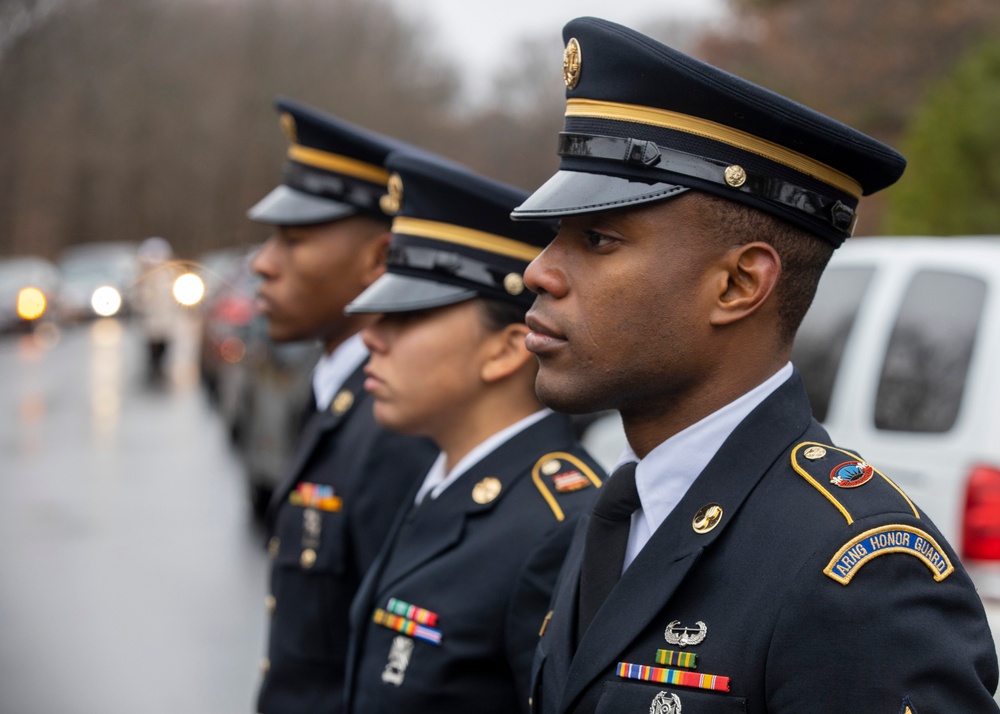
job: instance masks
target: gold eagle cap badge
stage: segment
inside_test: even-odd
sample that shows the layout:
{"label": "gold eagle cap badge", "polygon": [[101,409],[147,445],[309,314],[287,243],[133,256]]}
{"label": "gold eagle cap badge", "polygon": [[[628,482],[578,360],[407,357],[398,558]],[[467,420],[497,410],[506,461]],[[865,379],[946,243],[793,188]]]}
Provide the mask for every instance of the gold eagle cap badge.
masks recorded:
{"label": "gold eagle cap badge", "polygon": [[296,143],[298,142],[296,121],[290,113],[284,112],[280,114],[279,120],[281,128],[283,132],[291,143]]}
{"label": "gold eagle cap badge", "polygon": [[576,87],[579,81],[582,67],[582,55],[580,45],[576,38],[571,38],[568,42],[564,51],[563,62],[563,75],[564,81],[568,89],[572,90]]}
{"label": "gold eagle cap badge", "polygon": [[403,190],[402,179],[398,173],[394,173],[389,176],[387,187],[387,193],[380,198],[379,205],[382,211],[388,216],[392,216],[398,213],[401,207],[403,195]]}

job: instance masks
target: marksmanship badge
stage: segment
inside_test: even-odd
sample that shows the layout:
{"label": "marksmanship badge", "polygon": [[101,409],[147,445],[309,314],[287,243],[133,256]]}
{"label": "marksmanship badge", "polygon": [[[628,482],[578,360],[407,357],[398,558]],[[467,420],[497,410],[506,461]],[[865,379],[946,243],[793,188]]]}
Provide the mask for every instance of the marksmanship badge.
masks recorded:
{"label": "marksmanship badge", "polygon": [[660,691],[652,701],[648,714],[681,714],[681,703],[679,698],[676,694]]}
{"label": "marksmanship badge", "polygon": [[382,674],[382,681],[397,686],[402,684],[414,647],[414,641],[408,637],[402,636],[397,636],[393,640],[388,657],[388,661]]}

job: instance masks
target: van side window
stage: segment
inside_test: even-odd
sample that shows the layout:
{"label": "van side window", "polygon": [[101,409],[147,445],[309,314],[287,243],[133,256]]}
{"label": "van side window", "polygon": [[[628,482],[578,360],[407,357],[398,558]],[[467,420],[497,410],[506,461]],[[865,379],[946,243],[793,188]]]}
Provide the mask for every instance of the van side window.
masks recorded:
{"label": "van side window", "polygon": [[986,282],[972,276],[940,271],[922,271],[915,275],[906,292],[886,352],[877,394],[874,419],[876,428],[883,430],[940,433],[952,428],[958,415],[986,293]]}
{"label": "van side window", "polygon": [[814,301],[799,330],[793,348],[792,362],[802,375],[815,418],[821,422],[826,419],[837,374],[847,341],[855,321],[860,306],[874,273],[874,268],[845,268],[828,268],[819,283]]}

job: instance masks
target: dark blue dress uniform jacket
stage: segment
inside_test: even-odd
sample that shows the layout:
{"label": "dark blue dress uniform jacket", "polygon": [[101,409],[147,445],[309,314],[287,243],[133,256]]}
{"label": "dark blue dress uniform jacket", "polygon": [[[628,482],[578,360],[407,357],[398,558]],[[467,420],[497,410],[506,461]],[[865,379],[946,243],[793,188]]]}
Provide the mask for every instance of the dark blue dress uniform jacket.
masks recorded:
{"label": "dark blue dress uniform jacket", "polygon": [[[399,519],[393,536],[366,579],[352,609],[352,637],[348,678],[349,711],[359,714],[411,712],[446,713],[527,711],[531,662],[558,573],[579,516],[590,509],[604,474],[576,441],[568,417],[554,413],[511,438],[447,487],[436,499],[427,499]],[[398,684],[383,679],[397,632],[372,622],[375,609],[386,607],[391,597],[438,614],[439,645],[416,638]],[[478,504],[472,494],[477,483],[494,478],[501,487],[492,500]],[[588,484],[576,491],[558,491],[559,478],[573,478],[576,471]]]}
{"label": "dark blue dress uniform jacket", "polygon": [[[307,420],[287,479],[275,493],[269,507],[274,533],[269,543],[272,559],[270,607],[272,611],[268,651],[257,709],[263,714],[324,714],[343,711],[343,686],[347,652],[349,607],[365,572],[372,564],[410,487],[424,475],[438,452],[429,441],[406,437],[381,429],[374,420],[371,397],[362,389],[364,373],[360,367],[346,382],[329,410],[315,412]],[[289,499],[299,483],[330,484],[342,502],[341,511],[315,510],[319,517],[318,547],[309,548],[316,536],[304,526],[306,508],[291,503]]]}
{"label": "dark blue dress uniform jacket", "polygon": [[[998,711],[992,697],[998,677],[996,654],[982,604],[956,556],[933,525],[892,483],[876,471],[867,483],[848,489],[831,484],[830,476],[837,466],[857,459],[830,445],[829,436],[811,417],[808,401],[797,372],[741,423],[622,576],[574,651],[577,593],[586,519],[582,519],[557,587],[553,616],[540,642],[533,670],[533,710],[546,713],[585,712],[716,714],[975,714]],[[618,677],[618,663],[655,666],[657,649],[697,654],[694,672],[730,677],[728,693]],[[719,504],[724,514],[714,529],[701,535],[693,529],[693,517],[704,505]],[[674,622],[674,640],[681,627],[706,634],[700,644],[681,647],[666,643],[666,629]],[[955,570],[938,581],[951,563]],[[847,585],[824,573],[828,568]],[[937,550],[918,532],[933,538]]]}

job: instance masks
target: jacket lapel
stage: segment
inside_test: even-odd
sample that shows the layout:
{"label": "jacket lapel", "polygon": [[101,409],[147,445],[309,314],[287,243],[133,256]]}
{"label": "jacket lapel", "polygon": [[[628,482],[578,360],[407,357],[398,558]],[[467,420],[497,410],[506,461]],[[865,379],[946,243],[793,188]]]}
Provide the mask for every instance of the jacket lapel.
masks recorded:
{"label": "jacket lapel", "polygon": [[325,435],[338,428],[354,412],[359,408],[358,403],[364,395],[363,385],[365,377],[362,364],[349,377],[338,392],[338,396],[345,391],[352,395],[349,408],[341,410],[335,408],[336,403],[329,408],[315,411],[305,422],[305,426],[296,448],[289,471],[279,487],[274,492],[267,509],[268,521],[273,523],[278,508],[299,480],[311,457]]}
{"label": "jacket lapel", "polygon": [[[568,710],[589,684],[611,667],[632,642],[642,634],[665,607],[703,551],[724,533],[747,497],[763,476],[793,441],[809,427],[811,420],[809,404],[797,371],[739,425],[626,571],[596,615],[591,626],[585,634],[570,665],[560,711]],[[723,517],[719,525],[706,534],[697,534],[692,527],[692,519],[699,508],[710,503],[722,505]]]}
{"label": "jacket lapel", "polygon": [[[461,541],[468,519],[489,512],[499,504],[513,485],[529,472],[540,451],[541,445],[565,443],[570,428],[562,416],[550,415],[537,424],[517,434],[493,451],[446,488],[437,499],[424,501],[398,531],[391,552],[387,553],[386,562],[376,590],[377,594],[383,594],[397,582]],[[473,496],[474,487],[486,478],[495,479],[501,487],[495,498],[484,503],[477,503]],[[567,435],[562,434],[563,426],[567,431]]]}

